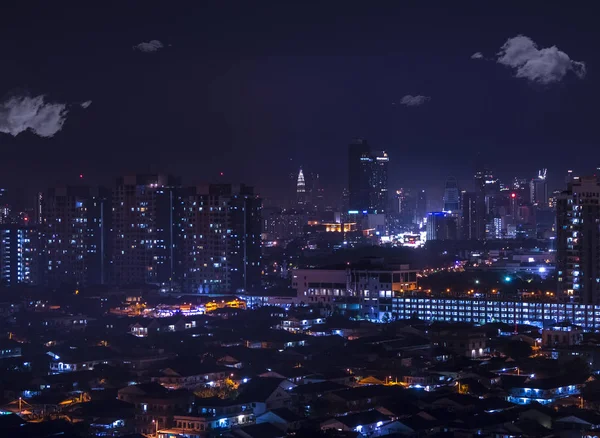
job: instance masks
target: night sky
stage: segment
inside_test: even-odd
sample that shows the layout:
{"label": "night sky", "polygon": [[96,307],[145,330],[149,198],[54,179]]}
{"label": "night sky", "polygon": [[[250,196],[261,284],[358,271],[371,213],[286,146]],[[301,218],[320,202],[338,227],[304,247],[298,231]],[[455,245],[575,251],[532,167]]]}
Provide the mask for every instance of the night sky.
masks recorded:
{"label": "night sky", "polygon": [[[390,154],[390,190],[399,187],[427,188],[440,196],[446,176],[452,174],[468,189],[478,156],[502,177],[533,177],[539,168],[548,167],[552,188],[558,188],[568,167],[580,173],[591,172],[600,162],[597,158],[600,32],[592,2],[589,10],[558,2],[460,2],[441,2],[442,7],[408,7],[401,1],[390,7],[375,7],[373,2],[153,2],[74,2],[4,2],[0,5],[0,187],[30,191],[62,183],[80,183],[80,172],[88,184],[110,184],[121,173],[166,171],[182,176],[187,184],[221,180],[254,184],[266,196],[281,197],[290,173],[302,165],[306,172],[317,171],[332,193],[347,185],[347,145],[353,137],[362,137]],[[511,42],[526,51],[498,55],[505,43],[520,34],[528,38]],[[526,48],[529,40],[537,43],[537,49]]]}

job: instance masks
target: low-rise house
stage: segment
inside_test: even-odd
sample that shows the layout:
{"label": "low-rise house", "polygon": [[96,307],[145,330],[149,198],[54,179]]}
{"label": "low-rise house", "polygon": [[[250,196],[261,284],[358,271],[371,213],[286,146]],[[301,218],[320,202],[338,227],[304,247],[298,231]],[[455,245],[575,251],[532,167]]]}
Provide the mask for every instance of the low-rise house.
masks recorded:
{"label": "low-rise house", "polygon": [[276,425],[286,432],[300,429],[303,422],[303,418],[287,408],[279,408],[270,410],[260,415],[256,419],[256,423],[268,423]]}
{"label": "low-rise house", "polygon": [[151,381],[159,383],[164,386],[171,389],[187,388],[192,389],[201,385],[206,384],[210,386],[218,386],[227,377],[231,374],[230,370],[216,365],[207,365],[199,361],[193,362],[177,360],[176,362],[161,370],[158,375],[151,377]]}
{"label": "low-rise house", "polygon": [[21,344],[13,340],[9,339],[0,339],[0,359],[12,358],[17,357],[21,357],[22,353]]}
{"label": "low-rise house", "polygon": [[239,402],[252,405],[255,415],[260,415],[268,410],[286,407],[290,407],[292,399],[290,391],[297,386],[289,381],[284,379],[268,377],[258,377],[251,380],[240,388],[241,393],[236,400]]}
{"label": "low-rise house", "polygon": [[94,347],[80,348],[69,347],[65,348],[55,349],[46,353],[53,359],[49,362],[50,373],[58,373],[93,370],[95,366],[102,364],[107,365],[112,365],[117,362],[116,354],[110,348],[104,347]]}
{"label": "low-rise house", "polygon": [[376,410],[371,410],[367,411],[355,413],[334,417],[320,423],[321,430],[331,429],[345,431],[353,431],[358,432],[365,436],[379,435],[383,425],[391,422],[392,418]]}
{"label": "low-rise house", "polygon": [[561,399],[574,396],[578,396],[585,385],[587,378],[576,376],[566,376],[538,379],[531,377],[525,377],[521,383],[512,383],[507,385],[508,395],[507,400],[513,403],[524,405],[536,402],[543,405],[551,404]]}
{"label": "low-rise house", "polygon": [[143,384],[128,386],[119,390],[117,398],[122,401],[130,403],[135,406],[136,418],[136,432],[149,434],[154,433],[157,428],[164,428],[170,425],[175,414],[190,412],[191,406],[195,396],[186,390],[168,390],[157,383]]}

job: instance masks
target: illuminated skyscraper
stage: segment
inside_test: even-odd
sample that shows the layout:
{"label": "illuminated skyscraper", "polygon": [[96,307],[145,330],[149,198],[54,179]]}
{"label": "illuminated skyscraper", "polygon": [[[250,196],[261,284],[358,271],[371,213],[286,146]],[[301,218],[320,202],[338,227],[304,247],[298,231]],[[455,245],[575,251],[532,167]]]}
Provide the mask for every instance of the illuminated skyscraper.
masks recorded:
{"label": "illuminated skyscraper", "polygon": [[589,177],[574,177],[565,190],[557,197],[557,259],[556,266],[558,281],[558,293],[560,299],[585,304],[600,304],[600,184],[595,176]]}
{"label": "illuminated skyscraper", "polygon": [[381,213],[385,213],[388,209],[388,173],[389,157],[387,153],[383,151],[372,151],[365,139],[355,139],[349,146],[349,153],[348,157],[349,163],[349,209],[362,212],[364,211]]}
{"label": "illuminated skyscraper", "polygon": [[530,181],[530,199],[532,204],[542,207],[548,206],[549,200],[547,184],[547,173],[546,169],[538,171],[538,176]]}
{"label": "illuminated skyscraper", "polygon": [[444,203],[444,211],[449,212],[457,212],[460,208],[460,193],[457,181],[455,177],[451,176],[446,180],[443,199]]}
{"label": "illuminated skyscraper", "polygon": [[440,240],[457,240],[457,222],[454,216],[445,212],[431,212],[427,214],[426,237],[427,241]]}
{"label": "illuminated skyscraper", "polygon": [[427,214],[427,196],[425,190],[420,190],[417,194],[415,201],[415,211],[414,224],[422,224]]}
{"label": "illuminated skyscraper", "polygon": [[370,203],[370,207],[369,209],[379,214],[387,212],[389,208],[388,187],[388,177],[389,155],[384,151],[374,151],[372,154],[372,159]]}
{"label": "illuminated skyscraper", "polygon": [[305,180],[302,168],[300,168],[297,179],[296,187],[297,203],[299,207],[305,207],[307,202],[307,197]]}
{"label": "illuminated skyscraper", "polygon": [[481,198],[483,195],[479,192],[463,192],[461,198],[461,240],[483,240],[485,235],[485,205]]}

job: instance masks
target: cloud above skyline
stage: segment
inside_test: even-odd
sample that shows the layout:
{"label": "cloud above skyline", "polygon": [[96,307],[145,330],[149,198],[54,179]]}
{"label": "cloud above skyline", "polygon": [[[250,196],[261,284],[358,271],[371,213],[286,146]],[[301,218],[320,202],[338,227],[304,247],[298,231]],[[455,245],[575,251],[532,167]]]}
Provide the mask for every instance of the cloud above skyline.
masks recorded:
{"label": "cloud above skyline", "polygon": [[571,71],[580,79],[584,77],[586,73],[585,63],[572,60],[566,53],[560,50],[555,46],[539,49],[536,43],[529,37],[523,35],[519,35],[508,39],[497,54],[496,62],[511,68],[514,71],[517,78],[523,78],[533,82],[544,84],[550,84],[559,82]]}
{"label": "cloud above skyline", "polygon": [[471,54],[471,59],[480,59],[484,58],[483,54],[481,52],[477,52],[472,55]]}
{"label": "cloud above skyline", "polygon": [[92,104],[92,101],[90,100],[83,102],[79,105],[83,108],[86,109]]}
{"label": "cloud above skyline", "polygon": [[152,40],[148,42],[143,42],[133,46],[133,50],[138,50],[145,53],[150,53],[155,52],[163,48],[164,48],[164,46],[162,42],[158,40]]}
{"label": "cloud above skyline", "polygon": [[400,100],[400,104],[411,107],[418,106],[420,106],[431,100],[431,97],[420,95],[412,96],[414,95],[406,95]]}
{"label": "cloud above skyline", "polygon": [[62,129],[68,113],[66,104],[46,102],[44,95],[34,97],[24,96],[17,96],[9,98],[0,104],[0,132],[14,136],[16,136],[24,131],[29,130],[36,135],[47,138],[53,136]]}

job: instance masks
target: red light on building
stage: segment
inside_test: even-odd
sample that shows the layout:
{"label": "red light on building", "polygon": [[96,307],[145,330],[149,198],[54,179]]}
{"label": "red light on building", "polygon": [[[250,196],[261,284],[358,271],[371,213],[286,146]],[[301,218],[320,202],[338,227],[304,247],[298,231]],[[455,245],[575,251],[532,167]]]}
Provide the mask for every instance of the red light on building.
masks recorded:
{"label": "red light on building", "polygon": [[514,198],[512,199],[516,198],[516,194],[514,193],[512,193],[511,196],[511,198]]}

